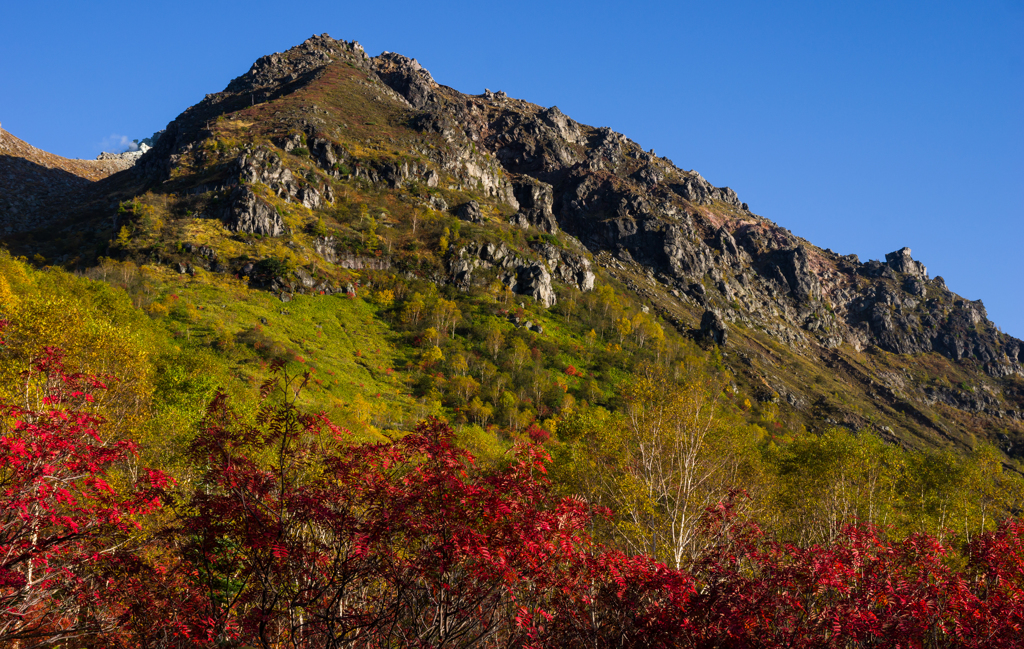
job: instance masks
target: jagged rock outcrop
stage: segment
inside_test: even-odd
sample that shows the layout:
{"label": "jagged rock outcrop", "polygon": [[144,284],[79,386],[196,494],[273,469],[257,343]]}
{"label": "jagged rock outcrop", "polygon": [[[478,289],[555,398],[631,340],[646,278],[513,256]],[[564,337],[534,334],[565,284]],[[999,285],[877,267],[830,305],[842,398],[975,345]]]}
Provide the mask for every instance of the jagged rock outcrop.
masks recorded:
{"label": "jagged rock outcrop", "polygon": [[284,234],[284,225],[281,217],[273,207],[255,195],[249,187],[243,186],[235,190],[231,196],[230,205],[224,219],[229,228],[236,231],[267,236],[278,236]]}
{"label": "jagged rock outcrop", "polygon": [[727,326],[720,313],[712,310],[706,310],[701,318],[700,331],[701,335],[706,339],[720,346],[725,346],[728,338]]}
{"label": "jagged rock outcrop", "polygon": [[413,108],[420,109],[432,99],[437,84],[428,71],[423,68],[417,61],[395,53],[385,52],[371,60],[373,69],[382,81],[401,95]]}
{"label": "jagged rock outcrop", "polygon": [[776,250],[765,256],[762,268],[762,274],[768,278],[774,280],[798,300],[804,301],[821,299],[821,285],[817,277],[810,269],[806,250],[802,246],[791,249]]}
{"label": "jagged rock outcrop", "polygon": [[[336,50],[341,49],[358,59],[369,60],[362,48],[357,42],[349,43],[332,39],[326,34],[313,36],[300,45],[284,53],[276,53],[264,56],[254,62],[249,71],[229,83],[225,91],[238,94],[253,93],[270,90],[278,90],[283,84],[294,83],[304,79],[326,66],[333,60]],[[267,100],[261,92],[261,100]]]}
{"label": "jagged rock outcrop", "polygon": [[556,280],[585,292],[593,290],[596,278],[592,270],[590,261],[582,254],[559,248],[547,243],[543,243],[530,246],[543,257],[553,276]]}
{"label": "jagged rock outcrop", "polygon": [[296,199],[305,207],[311,210],[318,209],[324,205],[324,200],[320,193],[315,188],[307,186],[299,190],[296,195]]}
{"label": "jagged rock outcrop", "polygon": [[290,169],[285,166],[278,155],[270,151],[261,148],[238,158],[237,163],[238,178],[241,182],[250,184],[259,183],[267,186],[279,196],[291,200],[298,196],[300,186],[293,175]]}
{"label": "jagged rock outcrop", "polygon": [[927,269],[923,263],[916,261],[911,258],[911,250],[908,246],[896,251],[885,255],[887,265],[895,271],[915,276],[923,279],[927,279]]}
{"label": "jagged rock outcrop", "polygon": [[455,211],[456,216],[462,220],[474,223],[482,223],[484,219],[479,203],[476,201],[470,201],[458,207]]}
{"label": "jagged rock outcrop", "polygon": [[334,264],[338,262],[338,256],[336,246],[337,242],[334,236],[317,237],[314,241],[314,249],[326,262]]}
{"label": "jagged rock outcrop", "polygon": [[738,207],[742,205],[735,191],[727,187],[717,188],[708,183],[700,174],[692,171],[679,182],[671,185],[672,190],[684,199],[696,205],[710,205],[717,200]]}
{"label": "jagged rock outcrop", "polygon": [[514,291],[519,294],[529,296],[541,303],[545,308],[549,308],[556,303],[556,296],[551,283],[552,277],[543,264],[538,263],[528,265],[518,266],[516,275],[517,281]]}
{"label": "jagged rock outcrop", "polygon": [[467,287],[475,281],[474,272],[478,269],[500,269],[499,279],[517,293],[534,297],[546,307],[552,307],[557,300],[552,283],[553,279],[585,291],[593,290],[595,279],[590,262],[583,254],[561,249],[549,244],[536,244],[531,247],[541,256],[542,260],[532,260],[510,250],[504,243],[469,244],[452,255],[450,266],[450,277],[457,286]]}
{"label": "jagged rock outcrop", "polygon": [[553,190],[552,186],[525,176],[522,180],[513,183],[514,194],[519,204],[519,210],[509,221],[523,228],[533,226],[549,233],[555,233],[558,229],[557,222],[552,210],[553,202]]}

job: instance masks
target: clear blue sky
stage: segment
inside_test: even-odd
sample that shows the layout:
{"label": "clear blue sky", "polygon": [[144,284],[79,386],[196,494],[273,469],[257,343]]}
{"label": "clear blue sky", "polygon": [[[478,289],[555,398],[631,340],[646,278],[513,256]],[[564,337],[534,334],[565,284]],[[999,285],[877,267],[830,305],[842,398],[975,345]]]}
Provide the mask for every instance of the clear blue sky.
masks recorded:
{"label": "clear blue sky", "polygon": [[675,1],[658,3],[590,2],[325,2],[133,2],[9,2],[0,17],[0,119],[4,128],[34,145],[68,157],[92,157],[122,139],[147,137],[207,93],[218,91],[261,55],[287,49],[315,33],[361,42],[372,56],[387,49],[417,58],[440,82],[470,94],[497,89],[545,106],[555,105],[580,122],[614,128],[686,169],[695,168],[714,184],[732,186],[754,210],[822,247],[875,259],[905,245],[952,289],[970,299],[983,299],[993,320],[1006,332],[1024,338],[1024,7],[1020,0],[960,2],[851,2]]}

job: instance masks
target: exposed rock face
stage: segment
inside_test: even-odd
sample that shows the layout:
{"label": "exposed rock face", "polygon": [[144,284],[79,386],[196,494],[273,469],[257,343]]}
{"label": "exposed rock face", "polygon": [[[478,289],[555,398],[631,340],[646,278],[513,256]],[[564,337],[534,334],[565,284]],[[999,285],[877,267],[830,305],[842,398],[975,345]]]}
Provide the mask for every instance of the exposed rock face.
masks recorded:
{"label": "exposed rock face", "polygon": [[239,180],[245,183],[260,183],[268,186],[277,194],[282,197],[292,198],[297,196],[300,188],[291,171],[281,163],[279,156],[265,149],[258,149],[250,154],[242,155],[237,162]]}
{"label": "exposed rock face", "polygon": [[593,290],[596,277],[591,268],[590,261],[582,254],[558,248],[550,244],[535,244],[531,247],[543,256],[555,279],[565,284],[575,287],[584,292]]}
{"label": "exposed rock face", "polygon": [[284,226],[281,217],[274,208],[255,195],[250,188],[243,186],[233,192],[229,209],[224,221],[232,230],[268,236],[278,236],[284,233]]}
{"label": "exposed rock face", "polygon": [[551,282],[551,276],[543,264],[538,263],[525,266],[517,267],[517,283],[515,291],[520,294],[532,297],[548,309],[556,303],[556,297]]}
{"label": "exposed rock face", "polygon": [[411,106],[418,109],[423,107],[432,98],[437,85],[428,71],[423,68],[415,59],[411,59],[396,53],[385,52],[372,59],[372,67],[382,81],[397,92],[408,101]]}
{"label": "exposed rock face", "polygon": [[302,205],[312,210],[320,208],[325,202],[320,194],[315,188],[309,187],[305,187],[299,190],[296,197]]}
{"label": "exposed rock face", "polygon": [[348,254],[344,255],[338,255],[336,263],[340,268],[359,270],[369,269],[374,270],[387,270],[391,268],[391,260],[387,258],[369,257]]}
{"label": "exposed rock face", "polygon": [[916,261],[911,258],[911,250],[908,246],[896,251],[885,255],[888,266],[898,272],[904,273],[918,277],[927,280],[927,269],[923,263]]}
{"label": "exposed rock face", "polygon": [[553,279],[575,287],[582,291],[593,291],[595,279],[590,262],[583,254],[561,249],[549,244],[535,244],[533,248],[543,260],[532,260],[510,250],[503,244],[471,244],[457,251],[450,264],[450,276],[456,285],[466,287],[475,282],[474,271],[479,268],[488,269],[494,268],[504,271],[498,277],[516,293],[533,297],[547,307],[553,306],[557,300],[552,284]]}
{"label": "exposed rock face", "polygon": [[[312,210],[322,208],[333,196],[329,185],[322,186],[323,193],[307,179],[297,178],[283,162],[278,153],[262,148],[253,151],[240,156],[236,163],[236,171],[239,182],[248,184],[259,183],[267,186],[282,199],[289,202],[295,201]],[[336,151],[328,142],[312,142],[313,150],[331,170],[337,173],[332,167],[339,155],[344,155],[344,151]],[[285,140],[285,147],[294,145],[296,139]]]}
{"label": "exposed rock face", "polygon": [[817,276],[810,271],[806,251],[801,247],[790,249],[777,250],[766,256],[763,272],[767,277],[774,280],[798,300],[819,300],[821,296],[821,287]]}
{"label": "exposed rock face", "polygon": [[484,220],[478,201],[470,201],[456,208],[455,213],[457,217],[463,220],[474,223],[482,223]]}
{"label": "exposed rock face", "polygon": [[709,183],[698,173],[692,172],[679,183],[671,185],[672,190],[684,199],[696,205],[710,205],[716,200],[736,206],[742,206],[735,191],[727,187],[719,188],[714,187]]}
{"label": "exposed rock face", "polygon": [[511,218],[511,222],[522,227],[534,226],[546,232],[553,233],[557,231],[557,222],[552,211],[553,199],[553,188],[549,185],[526,176],[522,181],[513,183],[514,193],[519,205],[519,212]]}
{"label": "exposed rock face", "polygon": [[728,336],[726,324],[720,313],[710,310],[706,310],[702,317],[700,328],[702,336],[720,346],[725,346]]}
{"label": "exposed rock face", "polygon": [[323,259],[329,263],[337,263],[338,257],[336,247],[336,240],[332,235],[325,237],[317,237],[314,241],[314,249]]}

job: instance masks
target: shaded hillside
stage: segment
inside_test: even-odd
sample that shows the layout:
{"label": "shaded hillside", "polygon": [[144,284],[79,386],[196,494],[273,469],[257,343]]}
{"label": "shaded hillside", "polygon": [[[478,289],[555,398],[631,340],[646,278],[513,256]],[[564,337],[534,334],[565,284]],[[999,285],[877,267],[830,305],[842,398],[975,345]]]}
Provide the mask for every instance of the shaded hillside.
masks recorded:
{"label": "shaded hillside", "polygon": [[[873,262],[822,250],[750,210],[732,189],[712,186],[695,171],[685,171],[612,130],[579,124],[554,107],[544,108],[494,91],[470,96],[439,84],[416,61],[391,52],[370,58],[359,45],[322,36],[312,38],[287,52],[263,57],[246,73],[180,115],[130,172],[109,178],[54,217],[48,233],[7,238],[14,251],[83,269],[102,256],[115,256],[187,276],[234,275],[287,301],[299,294],[347,294],[390,276],[429,283],[467,298],[500,286],[562,315],[602,285],[626,296],[622,318],[646,312],[706,345],[719,345],[739,391],[753,398],[768,420],[818,430],[835,425],[871,430],[909,447],[972,448],[977,440],[990,440],[1014,460],[1024,458],[1024,390],[1021,342],[998,331],[981,304],[955,295],[905,248]],[[633,333],[594,323],[603,344],[614,346]],[[537,333],[559,349],[549,326]]]}
{"label": "shaded hillside", "polygon": [[0,128],[0,233],[8,234],[36,228],[54,218],[52,213],[60,211],[89,185],[130,167],[130,162],[115,159],[93,160],[68,159],[37,149]]}

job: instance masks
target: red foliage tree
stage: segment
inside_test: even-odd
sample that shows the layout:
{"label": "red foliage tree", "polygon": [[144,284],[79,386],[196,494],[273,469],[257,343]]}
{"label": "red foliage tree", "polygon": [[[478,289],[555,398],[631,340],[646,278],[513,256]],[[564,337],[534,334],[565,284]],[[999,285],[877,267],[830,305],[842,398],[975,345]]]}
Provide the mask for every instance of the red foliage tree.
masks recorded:
{"label": "red foliage tree", "polygon": [[137,449],[131,441],[103,439],[101,418],[88,413],[93,391],[104,389],[104,384],[95,377],[66,371],[61,350],[46,348],[24,378],[26,385],[39,386],[43,410],[0,404],[0,645],[9,646],[16,642],[25,647],[88,636],[103,631],[111,620],[103,615],[107,603],[119,596],[103,576],[102,563],[138,527],[137,517],[148,514],[160,504],[156,497],[167,480],[161,472],[144,470],[136,483],[115,489],[111,483]]}
{"label": "red foliage tree", "polygon": [[1024,535],[1019,524],[1007,521],[995,532],[982,535],[968,547],[969,564],[964,571],[955,571],[949,559],[950,549],[928,535],[914,535],[896,543],[885,540],[875,526],[850,525],[833,545],[799,548],[768,540],[754,523],[738,523],[731,501],[711,512],[707,532],[720,540],[695,568],[700,595],[691,600],[689,614],[698,629],[686,642],[697,647],[748,647],[753,646],[834,647],[1019,647],[1024,611],[1021,586],[1024,581]]}

